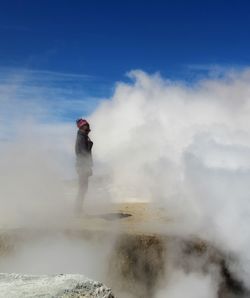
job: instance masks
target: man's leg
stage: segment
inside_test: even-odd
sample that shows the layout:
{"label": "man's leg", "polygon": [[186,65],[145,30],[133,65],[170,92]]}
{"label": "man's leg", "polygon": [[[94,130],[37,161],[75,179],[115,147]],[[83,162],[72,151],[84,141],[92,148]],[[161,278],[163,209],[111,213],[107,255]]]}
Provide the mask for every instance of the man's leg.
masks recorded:
{"label": "man's leg", "polygon": [[75,209],[75,213],[78,215],[80,215],[82,211],[83,204],[86,193],[88,189],[88,177],[87,175],[83,173],[79,173],[78,176],[78,192],[76,200]]}

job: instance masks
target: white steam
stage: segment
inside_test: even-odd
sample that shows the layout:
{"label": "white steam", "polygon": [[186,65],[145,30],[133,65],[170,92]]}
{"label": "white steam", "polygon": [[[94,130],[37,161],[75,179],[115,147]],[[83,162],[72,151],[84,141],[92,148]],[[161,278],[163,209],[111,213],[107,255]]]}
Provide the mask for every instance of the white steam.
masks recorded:
{"label": "white steam", "polygon": [[[66,189],[64,180],[67,176],[68,164],[67,143],[63,140],[64,136],[63,134],[67,135],[69,131],[68,127],[61,125],[61,131],[55,133],[53,127],[44,126],[36,127],[37,123],[29,123],[30,127],[23,124],[18,124],[15,138],[3,143],[0,162],[0,194],[1,208],[0,212],[1,216],[1,225],[7,227],[17,227],[21,225],[30,226],[41,226],[54,223],[56,224],[60,221],[59,226],[62,222],[62,217],[69,215],[69,211],[72,204],[68,199],[66,193]],[[61,152],[62,145],[64,147]]]}
{"label": "white steam", "polygon": [[[132,197],[138,200],[148,200],[163,205],[178,227],[178,233],[190,233],[202,236],[238,260],[229,266],[249,288],[250,261],[250,237],[248,232],[250,213],[250,193],[249,189],[250,163],[250,70],[239,73],[233,72],[225,74],[224,78],[204,80],[190,86],[181,83],[168,81],[157,75],[151,76],[141,71],[132,71],[129,76],[135,81],[131,84],[118,83],[113,98],[102,103],[91,117],[92,123],[96,159],[103,161],[109,165],[113,183],[112,194],[114,200],[125,200]],[[167,232],[172,228],[166,227]]]}
{"label": "white steam", "polygon": [[[231,256],[235,261],[229,264],[231,270],[250,288],[249,278],[250,270],[250,238],[248,230],[250,222],[250,191],[248,186],[250,174],[250,69],[240,72],[227,72],[223,78],[202,80],[192,85],[166,80],[159,75],[149,75],[141,71],[130,72],[131,83],[118,82],[113,97],[102,102],[90,117],[92,131],[91,136],[94,142],[93,152],[95,163],[95,173],[106,175],[101,190],[106,192],[104,197],[98,194],[98,198],[105,200],[106,193],[115,201],[137,200],[150,201],[165,207],[167,214],[173,219],[173,224],[166,227],[166,232],[186,233],[201,236]],[[6,224],[13,216],[18,223],[35,217],[41,223],[43,216],[53,217],[56,211],[64,217],[73,201],[66,198],[61,179],[68,171],[73,178],[74,159],[73,147],[75,134],[73,126],[51,121],[46,125],[25,112],[36,109],[35,115],[46,114],[46,107],[40,107],[38,102],[30,100],[26,102],[25,109],[21,108],[20,101],[15,101],[15,91],[10,92],[1,85],[0,112],[1,137],[0,148],[1,155],[0,168],[1,183],[0,188],[1,216],[6,219]],[[199,287],[210,297],[216,297],[210,276],[185,275],[179,273],[172,277],[172,285],[166,290],[169,297],[180,297],[179,293],[173,285],[180,279],[184,289]],[[18,121],[14,122],[7,121],[6,115],[11,114],[18,115],[17,110],[23,117],[16,116]],[[33,123],[24,127],[19,124],[22,117],[22,123]],[[95,194],[95,187],[90,188],[90,193]],[[3,124],[10,123],[8,128]]]}
{"label": "white steam", "polygon": [[157,293],[156,298],[181,298],[185,294],[185,298],[217,298],[217,287],[216,282],[212,280],[211,275],[203,275],[195,273],[191,273],[187,274],[182,271],[174,271],[168,283],[165,288],[161,290]]}

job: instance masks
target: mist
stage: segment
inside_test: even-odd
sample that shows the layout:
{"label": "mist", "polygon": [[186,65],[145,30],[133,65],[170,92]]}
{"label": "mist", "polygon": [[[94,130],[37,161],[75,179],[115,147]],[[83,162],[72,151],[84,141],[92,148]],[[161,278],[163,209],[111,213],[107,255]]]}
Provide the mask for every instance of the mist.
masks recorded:
{"label": "mist", "polygon": [[[94,142],[93,155],[95,163],[94,174],[86,200],[86,204],[102,205],[106,199],[111,202],[146,201],[164,209],[171,220],[160,233],[201,237],[232,257],[232,261],[227,264],[246,287],[250,288],[249,278],[250,270],[250,237],[248,232],[250,209],[248,184],[250,172],[250,69],[238,71],[230,69],[219,77],[207,77],[193,83],[169,80],[158,74],[151,75],[139,70],[132,71],[128,75],[130,82],[117,82],[112,98],[102,99],[94,112],[88,115],[82,114],[79,102],[72,108],[91,122],[91,138]],[[2,83],[0,90],[0,118],[1,130],[0,153],[0,182],[1,222],[2,226],[47,226],[63,225],[71,218],[74,201],[74,190],[69,192],[65,185],[65,180],[75,179],[74,164],[74,143],[76,131],[74,120],[67,122],[56,117],[56,110],[52,113],[51,106],[42,101],[38,89],[26,98],[18,97],[18,91],[23,83],[18,80],[18,89],[15,82],[7,86]],[[207,294],[203,297],[216,297],[217,286],[210,273],[204,276],[194,273],[173,272],[169,286],[159,293],[159,297],[179,297],[184,292],[192,297],[193,289],[199,287]],[[61,111],[69,106],[70,99],[67,104],[58,102],[58,106]],[[176,289],[179,283],[183,283],[183,290]]]}
{"label": "mist", "polygon": [[[118,83],[113,98],[102,103],[91,117],[95,142],[96,158],[104,161],[112,167],[111,175],[113,184],[112,195],[114,200],[124,200],[133,198],[137,200],[147,200],[164,208],[172,223],[168,223],[164,232],[185,235],[197,235],[213,244],[235,260],[227,265],[249,289],[249,255],[250,241],[248,230],[250,209],[248,179],[249,181],[250,150],[249,125],[250,89],[249,85],[250,73],[247,69],[240,72],[230,70],[223,77],[204,79],[192,85],[182,82],[175,82],[165,79],[159,75],[149,75],[141,71],[134,71],[129,73],[132,83]],[[206,279],[201,278],[200,283],[205,283]]]}

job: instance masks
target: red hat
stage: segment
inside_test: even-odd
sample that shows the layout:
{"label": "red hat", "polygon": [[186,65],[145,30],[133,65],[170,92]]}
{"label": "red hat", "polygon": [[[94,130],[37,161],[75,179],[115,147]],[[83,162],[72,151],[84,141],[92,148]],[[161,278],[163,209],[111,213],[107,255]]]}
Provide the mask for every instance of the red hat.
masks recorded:
{"label": "red hat", "polygon": [[80,128],[85,125],[88,125],[89,127],[89,122],[88,124],[87,120],[81,118],[77,120],[76,119],[76,124],[78,128]]}

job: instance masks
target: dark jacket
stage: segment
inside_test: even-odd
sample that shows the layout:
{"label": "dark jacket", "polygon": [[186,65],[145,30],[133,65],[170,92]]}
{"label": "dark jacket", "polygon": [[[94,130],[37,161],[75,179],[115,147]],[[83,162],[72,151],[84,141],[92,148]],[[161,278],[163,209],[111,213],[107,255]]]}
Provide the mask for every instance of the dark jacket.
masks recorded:
{"label": "dark jacket", "polygon": [[77,135],[75,147],[76,158],[77,162],[76,163],[78,167],[92,168],[93,164],[92,159],[91,149],[92,150],[93,143],[87,135],[79,129],[77,133]]}

